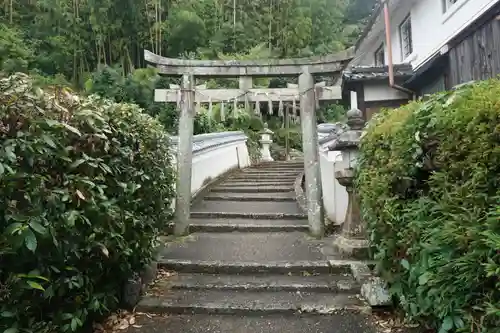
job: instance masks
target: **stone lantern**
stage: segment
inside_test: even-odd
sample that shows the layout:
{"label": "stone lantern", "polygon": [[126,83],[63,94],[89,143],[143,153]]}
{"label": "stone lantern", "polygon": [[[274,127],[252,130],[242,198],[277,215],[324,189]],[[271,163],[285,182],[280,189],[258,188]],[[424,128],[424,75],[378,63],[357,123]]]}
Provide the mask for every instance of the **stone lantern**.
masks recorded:
{"label": "stone lantern", "polygon": [[341,233],[334,241],[333,245],[341,256],[359,259],[364,259],[368,256],[369,242],[367,237],[366,226],[361,217],[359,204],[359,200],[354,187],[355,168],[359,154],[359,144],[364,124],[362,112],[358,108],[353,108],[347,112],[348,121],[347,119],[348,130],[342,133],[339,138],[328,150],[341,151],[344,169],[335,172],[335,177],[342,186],[346,187],[348,195],[348,205],[346,214]]}
{"label": "stone lantern", "polygon": [[274,160],[271,155],[270,150],[270,146],[273,142],[272,140],[272,136],[274,133],[268,128],[268,124],[264,122],[264,128],[258,133],[261,135],[261,139],[259,141],[261,144],[261,161],[268,162],[274,161]]}

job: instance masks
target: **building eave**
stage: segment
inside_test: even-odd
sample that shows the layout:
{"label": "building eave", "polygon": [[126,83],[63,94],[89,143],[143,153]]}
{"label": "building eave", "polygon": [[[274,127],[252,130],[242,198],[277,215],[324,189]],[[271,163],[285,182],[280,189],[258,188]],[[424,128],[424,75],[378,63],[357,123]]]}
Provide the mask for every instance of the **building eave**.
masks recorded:
{"label": "building eave", "polygon": [[[388,66],[354,66],[345,70],[342,75],[343,79],[343,83],[365,82],[382,81],[388,80],[389,76],[388,71]],[[394,66],[394,75],[396,80],[401,82],[406,80],[412,77],[413,71],[411,64],[398,64]]]}

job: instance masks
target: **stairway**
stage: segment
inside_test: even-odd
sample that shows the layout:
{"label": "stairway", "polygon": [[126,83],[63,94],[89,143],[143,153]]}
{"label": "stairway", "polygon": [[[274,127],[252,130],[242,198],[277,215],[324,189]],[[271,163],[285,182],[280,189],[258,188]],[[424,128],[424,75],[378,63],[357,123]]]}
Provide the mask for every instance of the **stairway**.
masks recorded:
{"label": "stairway", "polygon": [[201,201],[193,205],[191,216],[191,235],[166,244],[161,253],[159,264],[164,269],[177,272],[174,276],[158,283],[152,292],[145,296],[137,307],[137,311],[169,315],[161,321],[155,320],[143,323],[145,328],[136,332],[168,332],[199,333],[203,332],[268,333],[288,332],[307,333],[350,333],[373,332],[363,311],[366,307],[356,294],[360,287],[351,275],[349,262],[327,260],[321,242],[308,236],[307,216],[301,211],[295,200],[294,183],[303,168],[303,162],[292,161],[288,162],[275,162],[239,171],[213,187]]}

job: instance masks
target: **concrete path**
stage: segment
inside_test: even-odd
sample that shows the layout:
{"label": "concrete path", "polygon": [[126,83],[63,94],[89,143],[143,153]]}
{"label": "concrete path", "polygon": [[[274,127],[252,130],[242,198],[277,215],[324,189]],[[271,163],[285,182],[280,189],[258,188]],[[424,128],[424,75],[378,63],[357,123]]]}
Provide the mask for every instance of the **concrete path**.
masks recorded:
{"label": "concrete path", "polygon": [[167,244],[161,253],[159,261],[161,268],[177,272],[175,276],[160,282],[139,304],[135,311],[169,315],[165,316],[144,317],[136,328],[131,328],[130,332],[137,333],[169,332],[198,333],[212,332],[231,333],[364,333],[375,332],[370,323],[370,316],[365,314],[366,306],[357,295],[360,287],[352,276],[349,264],[340,260],[333,262],[325,254],[323,243],[308,236],[307,218],[295,202],[294,183],[303,168],[303,162],[277,162],[263,166],[249,168],[231,176],[212,188],[202,201],[193,205],[191,217],[191,235]]}

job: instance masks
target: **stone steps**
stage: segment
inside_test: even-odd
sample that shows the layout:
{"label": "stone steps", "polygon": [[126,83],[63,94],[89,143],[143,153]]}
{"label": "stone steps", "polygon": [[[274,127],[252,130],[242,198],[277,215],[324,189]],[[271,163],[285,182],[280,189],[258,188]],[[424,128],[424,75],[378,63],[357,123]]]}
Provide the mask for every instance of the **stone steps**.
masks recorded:
{"label": "stone steps", "polygon": [[278,176],[274,175],[269,175],[271,176],[265,175],[252,176],[246,175],[237,174],[225,180],[225,183],[229,182],[240,181],[256,183],[263,182],[275,181],[292,182],[296,180],[298,176],[298,174],[293,176],[285,175]]}
{"label": "stone steps", "polygon": [[198,219],[206,218],[204,219],[213,218],[224,218],[228,219],[237,218],[244,218],[257,220],[262,219],[270,220],[281,219],[296,219],[305,220],[307,219],[307,215],[303,213],[264,213],[242,212],[229,212],[221,211],[217,212],[211,211],[198,211],[196,212],[191,212],[190,217]]}
{"label": "stone steps", "polygon": [[[235,173],[211,189],[202,200],[196,201],[191,209],[190,224],[190,235],[167,242],[159,254],[158,264],[161,269],[177,272],[172,276],[156,284],[136,307],[136,311],[165,314],[179,325],[177,330],[171,326],[161,332],[229,332],[233,333],[252,332],[325,333],[329,332],[342,333],[373,333],[363,327],[365,304],[357,297],[360,287],[352,273],[353,260],[333,260],[321,241],[314,239],[307,234],[309,228],[306,214],[300,208],[295,200],[294,183],[304,166],[300,161],[265,164]],[[325,330],[305,324],[309,315],[314,315]],[[279,319],[276,315],[287,316],[288,320]],[[234,323],[246,323],[244,327]],[[207,324],[198,324],[197,319]],[[287,328],[290,322],[294,328]],[[316,316],[325,313],[329,316]]]}
{"label": "stone steps", "polygon": [[262,193],[256,192],[258,193],[233,193],[229,192],[223,193],[219,193],[210,193],[204,197],[203,201],[248,201],[279,202],[283,201],[288,202],[295,202],[296,200],[295,193],[293,192]]}
{"label": "stone steps", "polygon": [[284,169],[288,168],[293,169],[303,169],[304,167],[304,162],[302,161],[296,161],[292,162],[279,162],[263,163],[259,165],[256,166],[252,166],[251,169]]}
{"label": "stone steps", "polygon": [[[301,219],[290,220],[280,219],[259,219],[237,218],[232,218],[228,219],[224,218],[210,218],[206,219],[200,218],[192,218],[190,221],[190,232],[220,232],[218,233],[234,232],[294,232],[298,231],[307,232],[309,227],[308,226],[307,220]],[[173,231],[173,223],[169,226]]]}
{"label": "stone steps", "polygon": [[248,180],[244,181],[239,180],[235,181],[234,180],[230,181],[223,182],[223,186],[227,188],[234,187],[243,187],[251,185],[254,186],[267,186],[271,187],[276,186],[280,186],[287,185],[291,186],[294,184],[295,178],[294,180],[278,181],[275,180],[259,181]]}
{"label": "stone steps", "polygon": [[297,261],[306,261],[325,260],[322,250],[322,243],[311,238],[307,234],[299,232],[289,233],[282,233],[278,232],[268,233],[235,233],[194,233],[177,241],[173,241],[165,245],[160,254],[160,258],[173,258],[183,260],[209,260],[232,261],[236,263],[244,262]]}
{"label": "stone steps", "polygon": [[278,261],[262,261],[256,262],[248,261],[236,262],[228,260],[201,260],[173,259],[159,258],[158,263],[159,267],[167,270],[185,273],[225,274],[252,274],[256,275],[269,274],[297,274],[305,272],[312,274],[345,274],[350,272],[350,261],[339,262],[337,266],[333,266],[326,260]]}
{"label": "stone steps", "polygon": [[226,212],[230,214],[235,213],[254,214],[254,212],[258,212],[260,214],[298,214],[303,215],[303,213],[296,202],[264,202],[242,201],[205,201],[205,200],[195,204],[191,210],[193,214],[199,213]]}
{"label": "stone steps", "polygon": [[257,177],[268,176],[289,176],[289,177],[293,176],[297,176],[302,172],[299,170],[295,171],[291,170],[279,170],[274,170],[257,171],[253,170],[242,170],[237,174],[241,175]]}
{"label": "stone steps", "polygon": [[303,172],[304,171],[303,166],[302,168],[290,169],[291,168],[284,169],[280,169],[276,168],[272,169],[271,168],[267,169],[260,169],[262,170],[250,168],[252,169],[243,169],[239,171],[239,174],[259,174],[259,173],[263,175],[270,174],[281,174],[286,176],[297,175]]}
{"label": "stone steps", "polygon": [[370,318],[365,314],[341,313],[334,313],[326,316],[309,315],[305,314],[289,316],[283,316],[282,314],[259,316],[226,315],[208,314],[170,315],[166,317],[160,316],[136,316],[138,325],[132,326],[127,333],[141,333],[145,332],[156,333],[227,333],[347,333],[375,333],[376,331],[370,324]]}
{"label": "stone steps", "polygon": [[353,278],[348,274],[340,275],[331,275],[327,274],[319,275],[300,274],[294,275],[289,274],[261,275],[235,275],[213,274],[185,273],[181,273],[174,276],[172,279],[159,284],[156,288],[165,289],[172,288],[170,289],[215,290],[263,291],[328,292],[340,292],[354,294],[359,290],[359,286]]}
{"label": "stone steps", "polygon": [[187,290],[170,290],[162,295],[145,296],[135,309],[140,312],[180,314],[192,313],[205,314],[234,314],[257,315],[307,313],[327,314],[348,311],[365,311],[364,303],[355,295],[312,292],[280,291],[273,292],[265,291],[216,290],[218,289],[202,290],[185,289]]}
{"label": "stone steps", "polygon": [[249,185],[234,187],[228,187],[223,184],[219,184],[221,185],[215,187],[210,190],[211,193],[225,193],[229,192],[238,193],[263,193],[284,192],[293,192],[295,186],[291,185],[269,186]]}

